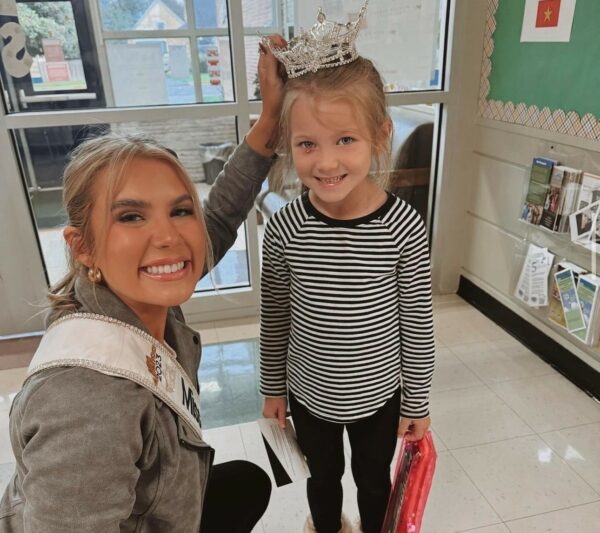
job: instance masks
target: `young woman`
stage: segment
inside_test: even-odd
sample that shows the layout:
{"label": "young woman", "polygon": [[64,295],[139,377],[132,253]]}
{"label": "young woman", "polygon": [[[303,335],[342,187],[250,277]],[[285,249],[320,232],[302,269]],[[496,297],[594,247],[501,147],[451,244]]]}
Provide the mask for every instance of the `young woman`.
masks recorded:
{"label": "young woman", "polygon": [[201,436],[197,373],[201,354],[199,334],[186,325],[179,305],[191,296],[199,279],[231,246],[272,163],[270,142],[277,127],[283,84],[277,73],[277,62],[270,53],[262,53],[259,66],[264,113],[229,160],[202,208],[192,181],[173,152],[151,140],[140,137],[104,136],[85,142],[75,150],[64,174],[64,201],[69,220],[64,235],[70,251],[70,269],[64,280],[51,290],[49,326],[31,364],[25,385],[13,402],[10,417],[10,436],[16,460],[16,471],[0,503],[0,532],[148,532],[250,532],[268,505],[270,490],[269,476],[253,464],[240,461],[212,467],[213,451]]}

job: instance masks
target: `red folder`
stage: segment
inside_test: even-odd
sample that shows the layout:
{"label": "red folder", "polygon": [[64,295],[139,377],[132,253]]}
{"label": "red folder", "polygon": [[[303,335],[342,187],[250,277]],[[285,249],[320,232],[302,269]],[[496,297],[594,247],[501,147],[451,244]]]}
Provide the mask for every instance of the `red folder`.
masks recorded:
{"label": "red folder", "polygon": [[427,499],[432,482],[437,454],[433,442],[432,435],[430,431],[418,442],[408,442],[403,439],[394,475],[390,497],[381,533],[419,533]]}

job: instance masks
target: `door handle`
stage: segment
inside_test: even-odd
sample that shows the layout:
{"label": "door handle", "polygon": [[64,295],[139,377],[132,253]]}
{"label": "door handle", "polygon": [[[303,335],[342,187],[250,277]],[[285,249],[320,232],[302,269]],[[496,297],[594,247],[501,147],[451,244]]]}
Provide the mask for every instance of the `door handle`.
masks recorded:
{"label": "door handle", "polygon": [[37,95],[32,96],[26,95],[22,88],[19,92],[19,99],[24,109],[27,108],[28,104],[35,103],[60,102],[69,101],[92,100],[98,99],[96,93],[75,93],[59,94]]}

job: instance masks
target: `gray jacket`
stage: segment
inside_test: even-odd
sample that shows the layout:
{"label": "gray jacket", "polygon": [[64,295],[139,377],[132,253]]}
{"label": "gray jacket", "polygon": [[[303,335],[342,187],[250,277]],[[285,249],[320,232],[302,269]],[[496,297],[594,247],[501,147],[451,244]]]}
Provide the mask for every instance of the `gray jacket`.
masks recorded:
{"label": "gray jacket", "polygon": [[[12,404],[10,416],[10,437],[16,460],[16,471],[0,501],[0,533],[30,532],[39,533],[136,532],[183,533],[199,531],[206,482],[214,452],[206,442],[196,440],[170,409],[147,390],[129,380],[108,376],[80,366],[44,370],[28,379]],[[215,183],[204,207],[208,230],[217,262],[235,241],[237,230],[249,211],[272,162],[254,152],[243,142],[236,150]],[[185,324],[181,310],[173,307],[168,314],[165,339],[176,352],[178,360],[198,389],[197,373],[201,354],[199,334]],[[76,295],[83,311],[111,316],[145,330],[137,316],[106,287],[94,287],[85,279],[77,279]]]}

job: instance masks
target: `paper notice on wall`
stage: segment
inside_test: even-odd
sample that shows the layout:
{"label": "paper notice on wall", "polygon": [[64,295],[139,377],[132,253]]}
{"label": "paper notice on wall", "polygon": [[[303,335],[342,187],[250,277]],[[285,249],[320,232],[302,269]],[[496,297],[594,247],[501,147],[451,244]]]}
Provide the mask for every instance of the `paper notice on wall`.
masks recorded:
{"label": "paper notice on wall", "polygon": [[[362,26],[357,41],[357,48],[360,54],[372,60],[387,83],[394,85],[394,90],[410,89],[425,82],[428,87],[436,66],[438,44],[437,33],[439,21],[440,0],[395,0],[391,2],[369,2],[365,22]],[[322,7],[329,20],[344,23],[357,18],[365,0],[308,0],[296,3],[296,34],[302,29],[308,31],[315,22],[319,7]]]}
{"label": "paper notice on wall", "polygon": [[555,256],[545,248],[541,248],[533,244],[529,244],[527,255],[524,261],[515,292],[516,297],[531,307],[539,307],[548,305],[548,278],[552,265]]}
{"label": "paper notice on wall", "polygon": [[285,429],[280,428],[276,419],[261,418],[257,422],[263,436],[276,483],[279,486],[306,479],[310,476],[310,472],[304,456],[301,451],[297,442],[294,428],[290,420],[287,420]]}
{"label": "paper notice on wall", "polygon": [[526,0],[523,22],[521,37],[521,42],[569,42],[571,39],[571,34],[576,4],[576,0]]}

